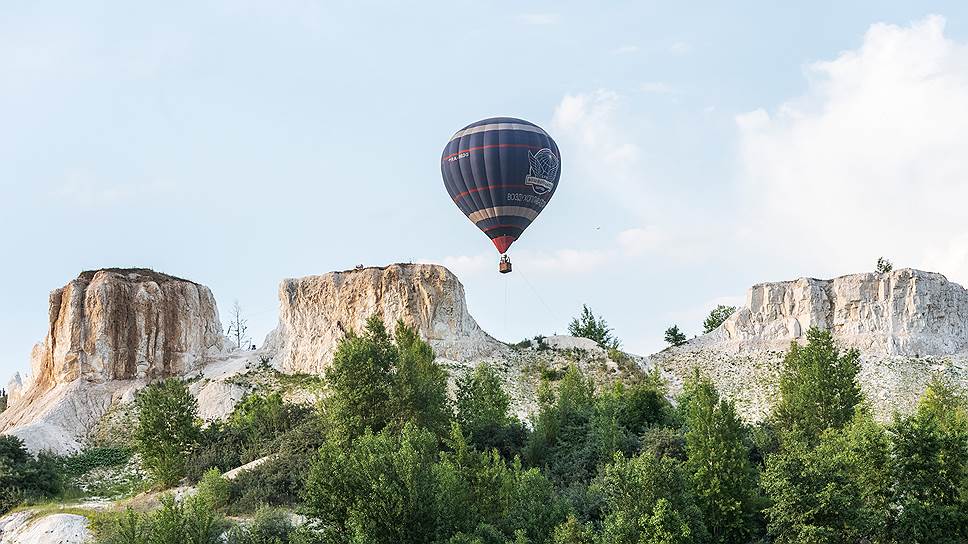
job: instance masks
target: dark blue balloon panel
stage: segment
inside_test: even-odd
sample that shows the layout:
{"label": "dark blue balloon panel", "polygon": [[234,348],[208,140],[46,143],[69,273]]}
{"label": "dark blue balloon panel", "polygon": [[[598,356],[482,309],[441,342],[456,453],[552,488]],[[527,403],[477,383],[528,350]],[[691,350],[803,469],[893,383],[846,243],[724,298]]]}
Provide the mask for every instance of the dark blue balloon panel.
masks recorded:
{"label": "dark blue balloon panel", "polygon": [[555,142],[544,130],[530,122],[510,117],[488,118],[466,126],[454,135],[443,151],[441,165],[442,176],[449,195],[461,211],[490,238],[502,255],[544,209],[557,189],[561,170],[559,150]]}

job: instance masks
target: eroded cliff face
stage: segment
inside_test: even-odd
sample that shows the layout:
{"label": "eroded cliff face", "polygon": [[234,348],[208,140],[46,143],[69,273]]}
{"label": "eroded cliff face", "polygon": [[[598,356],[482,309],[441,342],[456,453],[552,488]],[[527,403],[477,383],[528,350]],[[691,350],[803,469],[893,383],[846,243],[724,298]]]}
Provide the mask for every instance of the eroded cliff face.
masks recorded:
{"label": "eroded cliff face", "polygon": [[151,380],[184,375],[198,368],[223,349],[223,337],[214,298],[210,290],[202,285],[145,269],[103,269],[83,273],[63,287],[52,292],[49,298],[49,327],[45,340],[34,347],[31,357],[32,374],[24,379],[17,375],[11,383],[11,404],[0,416],[0,431],[19,435],[33,450],[46,448],[61,452],[76,449],[99,416],[121,395]]}
{"label": "eroded cliff face", "polygon": [[65,286],[52,292],[49,298],[49,331],[44,341],[32,353],[33,385],[40,386],[71,382],[78,379],[94,382],[135,379],[151,379],[183,375],[198,366],[207,355],[222,348],[223,337],[214,298],[208,287],[145,269],[106,269],[82,273]]}
{"label": "eroded cliff face", "polygon": [[939,274],[910,269],[901,269],[883,274],[870,273],[849,275],[829,280],[803,278],[792,281],[758,284],[749,289],[746,307],[738,310],[717,329],[676,348],[670,348],[652,356],[649,360],[661,368],[675,388],[697,367],[710,375],[723,391],[733,398],[749,419],[760,419],[768,413],[774,395],[782,357],[792,341],[802,342],[810,326],[830,330],[839,346],[844,349],[857,348],[861,355],[860,382],[877,415],[886,419],[895,410],[910,411],[932,376],[939,375],[968,387],[968,291]]}
{"label": "eroded cliff face", "polygon": [[398,319],[417,329],[432,346],[439,357],[459,361],[463,361],[491,353],[504,346],[481,330],[466,308],[463,288],[456,276],[442,266],[426,264],[395,264],[385,267],[337,272],[282,281],[279,290],[280,308],[279,325],[266,339],[266,349],[273,354],[273,364],[286,372],[322,373],[330,363],[339,340],[349,331],[361,331],[370,316],[378,315],[391,331]]}
{"label": "eroded cliff face", "polygon": [[746,307],[738,311],[723,324],[720,339],[740,350],[784,347],[791,341],[801,338],[810,327],[814,326],[831,331],[835,338],[846,348],[857,348],[869,354],[922,356],[933,356],[953,354],[968,349],[968,290],[947,280],[942,274],[903,269],[884,274],[869,273],[844,276],[830,280],[802,279],[786,282],[758,284],[749,290]]}

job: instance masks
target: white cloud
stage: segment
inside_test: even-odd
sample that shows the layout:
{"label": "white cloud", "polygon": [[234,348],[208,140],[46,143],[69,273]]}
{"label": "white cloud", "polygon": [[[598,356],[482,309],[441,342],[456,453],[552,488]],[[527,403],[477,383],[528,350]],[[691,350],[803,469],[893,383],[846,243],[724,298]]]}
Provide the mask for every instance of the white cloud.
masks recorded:
{"label": "white cloud", "polygon": [[[472,275],[496,268],[497,258],[492,254],[482,255],[464,256],[446,256],[442,259],[441,263],[453,272],[459,277],[463,277]],[[426,260],[420,260],[421,263],[432,263],[432,261]]]}
{"label": "white cloud", "polygon": [[936,267],[954,279],[968,281],[968,222],[965,211],[968,200],[968,72],[968,46],[944,37],[944,20],[934,15],[905,27],[880,23],[870,26],[859,49],[843,52],[836,59],[807,66],[808,89],[802,96],[784,102],[773,113],[760,109],[736,117],[740,138],[740,156],[750,208],[751,231],[772,239],[773,246],[844,266],[868,268],[881,253],[893,259],[897,266]]}
{"label": "white cloud", "polygon": [[[635,212],[646,215],[648,210],[643,208],[643,203],[649,203],[647,184],[641,162],[641,149],[626,132],[620,122],[620,110],[623,100],[615,91],[602,89],[592,92],[565,96],[556,108],[552,120],[552,126],[560,146],[569,153],[578,175],[570,174],[570,179],[611,192],[618,203]],[[602,179],[609,181],[602,185]]]}
{"label": "white cloud", "polygon": [[559,14],[553,13],[529,13],[527,14],[520,14],[515,18],[521,23],[531,25],[551,25],[559,23],[560,18]]}
{"label": "white cloud", "polygon": [[[655,226],[649,226],[630,228],[619,232],[612,242],[599,249],[565,248],[547,251],[518,250],[513,252],[514,262],[531,270],[560,274],[583,274],[593,272],[616,262],[655,253],[667,254],[670,245],[666,244],[668,237]],[[440,262],[461,277],[482,272],[490,272],[497,267],[498,257],[493,251],[485,254],[465,256],[444,256]],[[421,264],[434,262],[426,259],[420,259]]]}
{"label": "white cloud", "polygon": [[628,229],[620,232],[617,238],[618,244],[623,254],[627,256],[639,256],[658,249],[665,240],[665,236],[656,226],[642,227]]}

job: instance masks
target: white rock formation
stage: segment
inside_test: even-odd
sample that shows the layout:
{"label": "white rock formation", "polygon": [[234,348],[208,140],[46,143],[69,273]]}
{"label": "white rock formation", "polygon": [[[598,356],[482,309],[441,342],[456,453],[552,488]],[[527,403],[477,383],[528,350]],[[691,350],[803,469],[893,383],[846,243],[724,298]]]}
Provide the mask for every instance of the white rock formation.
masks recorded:
{"label": "white rock formation", "polygon": [[46,339],[34,348],[31,356],[32,374],[26,381],[15,375],[10,406],[0,416],[0,432],[21,436],[32,450],[47,449],[61,453],[77,449],[109,406],[149,380],[183,375],[198,368],[222,350],[223,340],[215,300],[207,287],[145,269],[105,269],[83,273],[63,287],[52,292],[49,298],[49,327]]}
{"label": "white rock formation", "polygon": [[279,287],[280,308],[278,327],[266,338],[266,350],[273,353],[273,364],[284,371],[320,374],[329,365],[338,342],[348,331],[361,331],[370,316],[378,315],[391,330],[398,320],[416,328],[442,358],[461,361],[486,355],[505,347],[481,330],[466,308],[463,286],[451,272],[442,266],[426,264],[396,264],[385,267],[327,273],[323,275],[284,280]]}
{"label": "white rock formation", "polygon": [[968,291],[939,274],[910,269],[901,269],[884,274],[868,273],[843,276],[830,280],[807,279],[755,285],[749,290],[746,306],[738,310],[717,329],[682,346],[668,349],[652,356],[650,360],[664,371],[675,387],[697,367],[710,375],[727,394],[733,397],[749,419],[760,419],[768,412],[782,358],[792,341],[802,342],[808,328],[815,327],[830,330],[842,349],[857,348],[861,354],[862,370],[858,379],[880,418],[889,417],[893,410],[909,411],[932,376],[938,374],[968,386]]}
{"label": "white rock formation", "polygon": [[88,520],[84,516],[73,514],[53,514],[35,517],[34,513],[25,511],[9,514],[0,520],[0,544],[83,544],[93,540],[93,534],[88,528]]}

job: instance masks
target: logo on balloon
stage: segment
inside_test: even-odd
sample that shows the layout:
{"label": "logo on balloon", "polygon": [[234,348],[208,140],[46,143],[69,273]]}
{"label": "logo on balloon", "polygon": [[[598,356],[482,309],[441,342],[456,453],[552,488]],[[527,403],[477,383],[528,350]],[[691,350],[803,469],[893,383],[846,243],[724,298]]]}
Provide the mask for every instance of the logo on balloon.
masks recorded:
{"label": "logo on balloon", "polygon": [[535,193],[539,195],[544,194],[552,190],[559,166],[559,160],[551,150],[547,148],[543,148],[533,154],[529,153],[530,170],[525,179],[525,184],[531,186]]}

